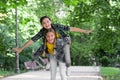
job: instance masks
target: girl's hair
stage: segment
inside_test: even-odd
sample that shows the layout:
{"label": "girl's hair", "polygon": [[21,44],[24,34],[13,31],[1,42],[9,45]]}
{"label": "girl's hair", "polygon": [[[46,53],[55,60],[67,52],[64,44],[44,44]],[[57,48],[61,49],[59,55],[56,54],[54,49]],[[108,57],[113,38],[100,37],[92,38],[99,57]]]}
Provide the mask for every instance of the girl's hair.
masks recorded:
{"label": "girl's hair", "polygon": [[56,38],[57,38],[56,33],[56,31],[52,28],[48,29],[45,31],[45,43],[47,41],[46,36],[48,32],[50,32],[54,33],[55,37]]}
{"label": "girl's hair", "polygon": [[48,29],[46,29],[45,34],[45,35],[49,32],[53,32],[56,36],[56,33],[54,29],[52,28]]}
{"label": "girl's hair", "polygon": [[42,24],[43,19],[48,18],[51,22],[51,20],[48,16],[44,16],[40,18],[40,23]]}
{"label": "girl's hair", "polygon": [[[48,29],[47,29],[45,33],[46,36],[48,32],[50,32],[54,33],[55,37],[56,38],[56,33],[54,29],[52,28]],[[45,49],[47,53],[49,53],[48,50],[48,46],[46,46],[46,45],[47,40],[45,36],[44,48]],[[55,42],[56,44],[56,39],[54,41],[54,53],[56,53],[55,47],[56,49],[56,45]]]}

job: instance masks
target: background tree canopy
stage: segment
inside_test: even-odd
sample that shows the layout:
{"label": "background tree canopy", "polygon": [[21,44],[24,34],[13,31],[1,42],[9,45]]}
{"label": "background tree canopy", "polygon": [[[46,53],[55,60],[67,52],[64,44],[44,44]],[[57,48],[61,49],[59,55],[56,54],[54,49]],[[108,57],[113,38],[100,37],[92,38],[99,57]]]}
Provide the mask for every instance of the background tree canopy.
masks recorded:
{"label": "background tree canopy", "polygon": [[[114,65],[119,63],[120,64],[120,16],[120,1],[118,0],[18,0],[17,2],[14,0],[1,0],[0,3],[0,55],[0,68],[6,70],[12,70],[14,65],[15,68],[14,60],[15,62],[15,54],[12,50],[13,47],[15,47],[15,9],[17,6],[18,10],[18,43],[19,47],[21,46],[33,36],[42,28],[39,22],[39,18],[45,15],[49,16],[52,19],[53,23],[60,23],[64,25],[74,26],[79,28],[86,29],[91,29],[95,30],[90,34],[78,33],[73,32],[69,32],[69,36],[70,35],[72,39],[71,52],[72,65],[95,65],[110,66],[114,66]],[[23,70],[24,68],[23,62],[30,60],[32,57],[32,52],[37,50],[41,44],[43,40],[39,40],[29,47],[25,49],[24,50],[20,55],[20,66]]]}

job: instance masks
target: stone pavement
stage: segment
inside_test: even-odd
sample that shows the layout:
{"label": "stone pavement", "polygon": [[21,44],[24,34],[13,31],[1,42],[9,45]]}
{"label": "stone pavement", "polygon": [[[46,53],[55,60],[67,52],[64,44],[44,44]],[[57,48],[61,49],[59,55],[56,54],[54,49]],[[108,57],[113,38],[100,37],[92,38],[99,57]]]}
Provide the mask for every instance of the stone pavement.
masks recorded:
{"label": "stone pavement", "polygon": [[[100,74],[100,70],[98,66],[70,66],[72,67],[68,68],[68,80],[102,80],[102,78]],[[39,70],[37,71],[31,71],[24,73],[12,76],[7,77],[5,78],[1,78],[0,80],[50,80],[50,71],[43,70]],[[59,69],[58,68],[57,73],[56,80],[61,80],[60,77],[59,73]]]}

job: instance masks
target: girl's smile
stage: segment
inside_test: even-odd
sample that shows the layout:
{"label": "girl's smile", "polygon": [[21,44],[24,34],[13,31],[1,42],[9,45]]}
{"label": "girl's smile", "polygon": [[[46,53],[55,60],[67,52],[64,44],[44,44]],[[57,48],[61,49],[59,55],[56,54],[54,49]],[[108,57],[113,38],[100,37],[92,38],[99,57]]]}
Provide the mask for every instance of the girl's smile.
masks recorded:
{"label": "girl's smile", "polygon": [[48,32],[46,35],[47,42],[51,43],[52,45],[54,43],[55,39],[55,33],[51,32]]}
{"label": "girl's smile", "polygon": [[50,29],[51,27],[51,22],[48,18],[44,18],[42,22],[42,26],[46,29]]}

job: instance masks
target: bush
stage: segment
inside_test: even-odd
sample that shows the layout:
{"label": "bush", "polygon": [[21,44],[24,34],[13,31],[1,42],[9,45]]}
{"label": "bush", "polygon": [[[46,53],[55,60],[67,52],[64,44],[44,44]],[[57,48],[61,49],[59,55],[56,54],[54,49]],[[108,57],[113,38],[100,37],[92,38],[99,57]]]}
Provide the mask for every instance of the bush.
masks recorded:
{"label": "bush", "polygon": [[102,65],[103,66],[109,66],[110,62],[110,59],[106,56],[102,56],[104,57],[100,58],[100,62]]}

